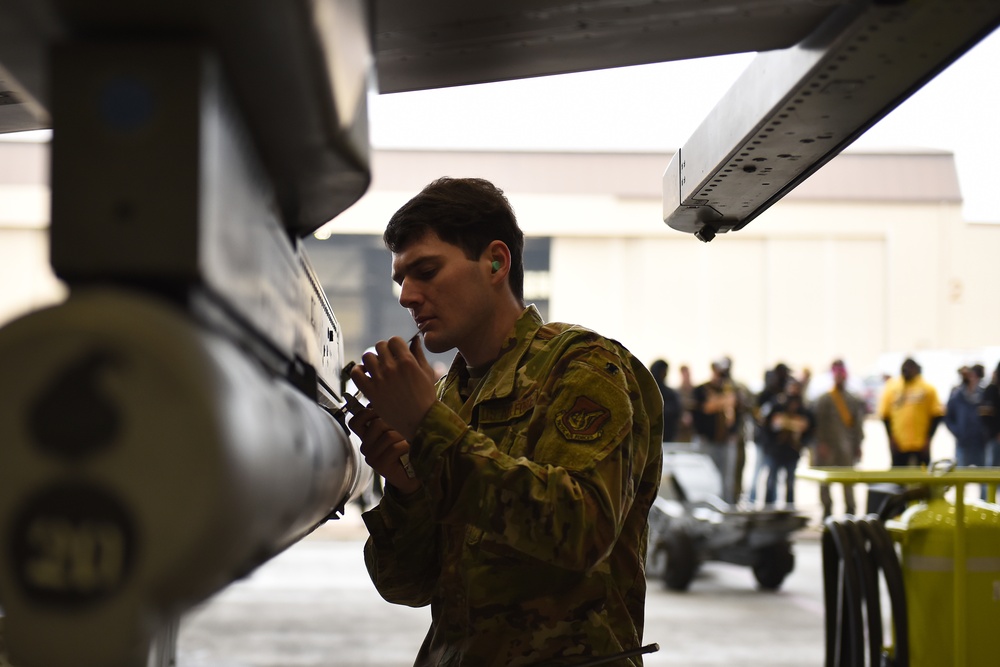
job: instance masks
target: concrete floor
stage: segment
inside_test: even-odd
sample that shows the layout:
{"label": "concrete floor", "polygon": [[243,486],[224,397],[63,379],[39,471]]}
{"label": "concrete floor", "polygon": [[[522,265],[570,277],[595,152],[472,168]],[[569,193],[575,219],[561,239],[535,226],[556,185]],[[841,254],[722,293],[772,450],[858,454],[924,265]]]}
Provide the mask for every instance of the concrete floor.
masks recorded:
{"label": "concrete floor", "polygon": [[[235,584],[187,617],[182,624],[178,646],[178,667],[402,667],[411,665],[429,622],[428,609],[412,609],[388,604],[379,597],[369,581],[362,559],[363,530],[353,513],[340,524],[330,524],[259,569],[250,579]],[[773,667],[819,667],[824,660],[823,599],[818,529],[801,532],[795,546],[796,568],[778,592],[759,592],[750,569],[722,563],[707,563],[686,593],[669,592],[658,582],[651,582],[647,598],[645,643],[657,642],[662,650],[646,658],[645,665]]]}

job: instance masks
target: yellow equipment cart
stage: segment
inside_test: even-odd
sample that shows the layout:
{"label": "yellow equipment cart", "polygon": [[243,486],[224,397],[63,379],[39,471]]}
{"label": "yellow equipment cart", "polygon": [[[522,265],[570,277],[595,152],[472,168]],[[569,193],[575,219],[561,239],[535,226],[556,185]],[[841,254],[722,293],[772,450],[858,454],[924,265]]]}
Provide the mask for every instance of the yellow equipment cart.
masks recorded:
{"label": "yellow equipment cart", "polygon": [[[1000,657],[1000,506],[995,504],[997,485],[1000,481],[1000,468],[927,468],[902,468],[874,471],[849,468],[813,468],[800,471],[799,477],[822,483],[894,484],[907,488],[928,490],[926,499],[909,505],[898,518],[885,520],[885,529],[897,545],[905,591],[908,646],[906,652],[911,667],[994,667]],[[968,484],[986,485],[989,502],[964,499]],[[839,528],[836,519],[828,520],[826,530]],[[945,491],[954,487],[954,500],[945,500]],[[834,659],[828,645],[828,664]]]}

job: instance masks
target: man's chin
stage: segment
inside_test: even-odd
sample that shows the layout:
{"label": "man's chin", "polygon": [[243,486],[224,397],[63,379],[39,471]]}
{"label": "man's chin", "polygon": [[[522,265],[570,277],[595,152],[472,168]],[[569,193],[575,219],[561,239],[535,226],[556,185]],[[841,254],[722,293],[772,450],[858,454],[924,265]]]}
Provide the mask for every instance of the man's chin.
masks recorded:
{"label": "man's chin", "polygon": [[424,347],[430,352],[435,353],[440,353],[447,352],[454,349],[454,345],[430,332],[423,334],[422,338]]}

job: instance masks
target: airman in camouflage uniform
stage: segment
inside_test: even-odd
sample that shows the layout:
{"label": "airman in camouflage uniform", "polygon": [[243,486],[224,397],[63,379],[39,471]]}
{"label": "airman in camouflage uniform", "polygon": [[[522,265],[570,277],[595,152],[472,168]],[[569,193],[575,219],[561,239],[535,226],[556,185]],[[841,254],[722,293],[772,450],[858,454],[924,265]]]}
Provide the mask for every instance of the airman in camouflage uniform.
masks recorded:
{"label": "airman in camouflage uniform", "polygon": [[[641,658],[623,656],[640,648],[644,619],[647,518],[660,479],[663,400],[651,374],[621,345],[576,325],[544,324],[537,310],[523,301],[523,234],[502,191],[483,179],[441,179],[434,181],[393,215],[383,239],[393,254],[393,278],[420,334],[408,343],[398,336],[376,343],[350,375],[371,403],[355,410],[348,424],[361,438],[364,458],[388,483],[379,506],[363,515],[370,534],[364,554],[374,584],[387,601],[414,606],[431,605],[432,624],[416,659],[416,666],[504,667],[581,665],[607,656],[616,667],[641,665]],[[436,383],[423,347],[433,352],[458,351],[450,372]]]}
{"label": "airman in camouflage uniform", "polygon": [[[460,356],[438,386],[439,401],[430,409],[411,445],[410,460],[423,484],[422,491],[402,499],[390,491],[379,506],[363,516],[371,536],[366,546],[366,561],[373,580],[386,601],[413,606],[432,605],[432,624],[415,665],[572,665],[572,657],[609,655],[640,646],[644,616],[647,516],[660,480],[662,402],[650,373],[622,346],[581,327],[544,323],[534,306],[527,307],[502,355],[467,401],[459,391],[468,374]],[[619,664],[642,664],[637,657]]]}

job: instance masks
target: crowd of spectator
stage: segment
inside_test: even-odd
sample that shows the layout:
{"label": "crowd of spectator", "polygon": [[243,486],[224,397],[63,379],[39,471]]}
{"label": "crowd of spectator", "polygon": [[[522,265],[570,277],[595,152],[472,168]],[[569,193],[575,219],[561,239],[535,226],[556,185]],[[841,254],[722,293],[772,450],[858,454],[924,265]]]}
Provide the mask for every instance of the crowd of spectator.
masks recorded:
{"label": "crowd of spectator", "polygon": [[[753,392],[733,377],[733,359],[724,357],[711,362],[711,379],[699,384],[692,383],[690,367],[680,366],[681,383],[674,388],[667,385],[668,362],[659,358],[650,366],[664,399],[664,442],[693,442],[709,456],[720,471],[723,501],[759,507],[760,486],[763,482],[763,506],[775,506],[781,497],[785,507],[794,507],[796,469],[805,451],[813,466],[856,466],[862,457],[863,425],[872,407],[847,387],[848,370],[844,360],[834,360],[829,368],[833,386],[808,400],[807,391],[812,377],[808,368],[797,375],[783,362],[766,372],[761,391]],[[929,466],[931,439],[942,422],[955,439],[955,463],[959,466],[1000,466],[1000,363],[987,384],[981,363],[959,368],[960,381],[942,402],[935,387],[922,377],[920,365],[910,357],[902,363],[899,376],[887,378],[872,415],[884,423],[892,466]],[[755,463],[747,489],[742,489],[747,446],[755,447]],[[855,514],[856,508],[853,485],[845,484],[842,489],[845,512]],[[825,519],[834,509],[829,485],[819,486]]]}

